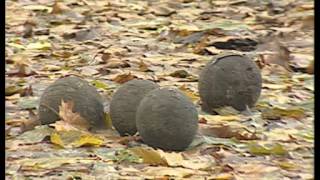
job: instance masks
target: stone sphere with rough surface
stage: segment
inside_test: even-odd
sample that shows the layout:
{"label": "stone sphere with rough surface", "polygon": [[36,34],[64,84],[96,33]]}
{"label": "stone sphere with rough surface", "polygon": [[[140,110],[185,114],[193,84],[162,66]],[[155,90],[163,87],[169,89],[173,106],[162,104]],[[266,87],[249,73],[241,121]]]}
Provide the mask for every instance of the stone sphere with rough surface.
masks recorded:
{"label": "stone sphere with rough surface", "polygon": [[158,88],[148,93],[143,99],[138,107],[136,119],[137,119],[137,129],[144,142],[152,147],[159,148],[166,150],[181,151],[185,149],[190,145],[194,138],[198,128],[198,113],[195,106],[190,99],[177,89],[171,88]]}
{"label": "stone sphere with rough surface", "polygon": [[95,87],[91,86],[88,82],[81,78],[74,76],[68,76],[57,80],[46,88],[40,99],[40,104],[38,109],[39,117],[41,124],[49,124],[54,122],[60,119],[58,114],[60,105],[62,100],[66,101],[73,101],[74,105],[73,111],[79,113],[84,119],[88,120],[89,124],[94,128],[100,129],[101,128],[106,127],[105,122],[105,116],[103,103],[102,98],[98,92]]}
{"label": "stone sphere with rough surface", "polygon": [[240,111],[244,110],[248,107],[253,107],[257,101],[260,95],[262,86],[262,79],[260,70],[254,62],[247,57],[237,54],[229,53],[215,56],[204,68],[199,77],[198,85],[200,98],[202,102],[202,109],[207,112],[211,113],[213,109],[225,106],[230,106]]}
{"label": "stone sphere with rough surface", "polygon": [[122,85],[115,93],[112,98],[110,105],[110,116],[114,127],[118,131],[121,136],[128,135],[133,135],[137,132],[136,123],[136,114],[137,108],[140,102],[145,95],[150,91],[159,87],[156,83],[148,80],[141,80],[135,79],[130,81],[129,81]]}

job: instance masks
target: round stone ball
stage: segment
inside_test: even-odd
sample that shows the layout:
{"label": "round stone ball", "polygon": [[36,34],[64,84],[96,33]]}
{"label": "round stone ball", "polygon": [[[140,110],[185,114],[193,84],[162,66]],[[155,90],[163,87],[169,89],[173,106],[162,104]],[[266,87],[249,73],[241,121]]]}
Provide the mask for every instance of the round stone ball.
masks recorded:
{"label": "round stone ball", "polygon": [[122,85],[115,93],[112,98],[110,105],[110,115],[112,123],[115,128],[121,136],[129,135],[133,135],[137,132],[136,123],[136,113],[139,103],[148,92],[159,87],[156,83],[148,80],[141,80],[135,79],[130,81],[129,81]]}
{"label": "round stone ball", "polygon": [[106,127],[105,122],[105,116],[103,102],[102,98],[96,89],[83,79],[75,76],[67,76],[59,79],[46,88],[40,99],[40,104],[38,109],[39,117],[41,124],[50,124],[60,119],[58,115],[62,100],[64,100],[64,102],[71,101],[74,103],[73,111],[78,113],[85,119],[89,122],[90,126],[96,129],[101,129]]}
{"label": "round stone ball", "polygon": [[260,70],[257,66],[252,60],[245,56],[243,56],[238,54],[228,53],[215,56],[204,68],[199,77],[198,85],[200,98],[202,102],[202,110],[211,113],[214,108],[219,108],[225,106],[230,106],[240,111],[246,110],[247,107],[253,107],[257,101],[260,95],[262,86],[262,79]]}
{"label": "round stone ball", "polygon": [[139,133],[142,138],[143,142],[154,148],[159,148],[164,150],[181,151],[187,148],[193,140],[198,128],[198,113],[195,106],[190,99],[177,89],[176,88],[165,88],[159,88],[149,92],[143,99],[138,108],[136,116],[137,122],[137,128]]}

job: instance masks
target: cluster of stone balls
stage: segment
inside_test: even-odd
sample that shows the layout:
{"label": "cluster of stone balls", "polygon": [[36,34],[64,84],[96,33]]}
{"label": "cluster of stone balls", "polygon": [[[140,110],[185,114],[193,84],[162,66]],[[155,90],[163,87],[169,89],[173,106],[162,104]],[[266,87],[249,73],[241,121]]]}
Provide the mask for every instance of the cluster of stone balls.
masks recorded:
{"label": "cluster of stone balls", "polygon": [[[121,136],[139,134],[142,138],[143,142],[153,147],[168,150],[180,151],[186,149],[192,142],[197,132],[198,126],[198,113],[194,104],[181,92],[177,89],[172,87],[161,87],[152,81],[144,80],[131,80],[120,87],[113,96],[110,105],[110,115],[113,125]],[[234,54],[224,54],[215,56],[204,68],[199,76],[199,81],[198,85],[201,102],[201,107],[203,111],[211,113],[214,108],[226,106],[231,106],[241,111],[254,106],[260,95],[262,83],[261,74],[259,69],[252,60],[245,56]],[[71,76],[59,79],[49,86],[41,96],[39,110],[39,118],[43,124],[49,124],[54,122],[59,119],[57,112],[62,98],[66,101],[71,100],[75,103],[74,111],[79,112],[81,116],[88,120],[93,127],[104,127],[104,109],[102,99],[96,89],[88,83],[82,79],[74,76]]]}

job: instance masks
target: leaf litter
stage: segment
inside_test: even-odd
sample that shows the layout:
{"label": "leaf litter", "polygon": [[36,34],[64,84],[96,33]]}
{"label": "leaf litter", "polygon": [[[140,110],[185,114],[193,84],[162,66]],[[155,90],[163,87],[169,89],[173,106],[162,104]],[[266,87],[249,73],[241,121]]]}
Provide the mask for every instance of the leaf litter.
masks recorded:
{"label": "leaf litter", "polygon": [[[8,179],[21,178],[41,179],[46,178],[75,178],[90,179],[94,178],[135,179],[139,177],[149,179],[275,179],[313,179],[314,137],[313,123],[314,115],[314,64],[313,49],[314,7],[313,2],[305,0],[275,1],[205,1],[195,0],[167,1],[81,1],[69,0],[61,1],[43,0],[34,2],[19,0],[6,2],[6,81],[10,81],[6,86],[6,175]],[[81,75],[104,94],[112,95],[117,87],[132,79],[148,79],[156,82],[162,86],[175,86],[182,90],[199,108],[199,132],[190,147],[184,152],[166,152],[143,145],[139,136],[121,138],[113,128],[100,132],[90,132],[83,118],[72,110],[72,102],[63,102],[59,112],[61,120],[49,126],[39,124],[33,112],[37,107],[38,100],[45,87],[57,78],[70,74]],[[255,107],[248,112],[239,112],[230,107],[215,109],[216,115],[209,115],[201,111],[199,107],[200,100],[197,88],[198,75],[204,65],[215,55],[224,52],[235,52],[248,55],[258,64],[262,71],[263,85],[261,96]],[[106,118],[106,123],[111,128],[111,119]]]}

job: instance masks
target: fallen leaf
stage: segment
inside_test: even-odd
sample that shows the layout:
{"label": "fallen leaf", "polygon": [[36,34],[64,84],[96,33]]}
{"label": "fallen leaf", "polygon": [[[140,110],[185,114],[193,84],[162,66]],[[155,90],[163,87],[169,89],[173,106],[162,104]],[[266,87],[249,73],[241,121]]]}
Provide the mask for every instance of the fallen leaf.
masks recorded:
{"label": "fallen leaf", "polygon": [[292,107],[284,108],[278,107],[274,107],[270,109],[264,109],[266,110],[262,111],[262,117],[265,119],[280,119],[283,117],[288,117],[292,118],[299,119],[303,118],[305,115],[304,109],[299,107]]}
{"label": "fallen leaf", "polygon": [[55,71],[59,71],[63,68],[60,66],[54,65],[48,64],[44,66],[43,70],[47,71],[51,71],[51,72]]}
{"label": "fallen leaf", "polygon": [[108,61],[111,57],[111,53],[103,53],[101,58],[105,64],[106,63],[108,62]]}
{"label": "fallen leaf", "polygon": [[42,124],[41,123],[39,119],[32,110],[28,110],[29,112],[29,120],[27,121],[22,122],[21,128],[21,132],[25,132],[33,129],[37,126]]}
{"label": "fallen leaf", "polygon": [[300,167],[296,164],[285,161],[279,161],[277,162],[276,162],[281,168],[287,170],[291,170],[299,168]]}
{"label": "fallen leaf", "polygon": [[275,84],[267,83],[263,83],[262,87],[265,88],[275,90],[281,89],[282,90],[288,89],[290,86],[289,84],[283,84],[285,83],[281,84]]}
{"label": "fallen leaf", "polygon": [[150,68],[149,70],[148,65],[141,60],[139,63],[139,69],[141,72],[145,72],[150,71]]}
{"label": "fallen leaf", "polygon": [[238,121],[242,119],[238,116],[234,115],[228,115],[224,116],[218,115],[200,115],[200,118],[204,118],[207,122],[208,124],[212,123],[215,124],[219,122],[228,121]]}
{"label": "fallen leaf", "polygon": [[44,126],[39,126],[35,127],[35,129],[28,131],[23,133],[17,137],[18,140],[22,140],[24,144],[25,143],[37,143],[42,141],[45,137],[50,136],[53,131],[53,129],[46,125],[42,125]]}
{"label": "fallen leaf", "polygon": [[17,93],[20,93],[23,89],[21,87],[13,85],[9,85],[11,86],[6,86],[5,89],[5,96],[9,96],[13,95]]}
{"label": "fallen leaf", "polygon": [[97,80],[93,80],[92,82],[91,80],[91,84],[97,88],[99,89],[108,90],[109,88],[107,84],[101,81]]}
{"label": "fallen leaf", "polygon": [[307,73],[310,74],[314,74],[314,60],[310,62],[306,70]]}
{"label": "fallen leaf", "polygon": [[118,83],[122,84],[131,80],[135,78],[135,76],[130,73],[124,73],[126,74],[121,74],[115,77],[113,80],[114,81]]}
{"label": "fallen leaf", "polygon": [[279,40],[275,39],[268,45],[266,46],[272,46],[275,52],[273,54],[267,55],[261,55],[262,62],[265,64],[276,64],[281,66],[285,68],[287,71],[292,72],[292,70],[290,66],[289,67],[290,57],[290,52],[287,47],[284,46],[279,43]]}
{"label": "fallen leaf", "polygon": [[38,107],[39,101],[39,97],[35,97],[29,96],[31,97],[23,97],[19,98],[17,105],[22,109],[34,109]]}
{"label": "fallen leaf", "polygon": [[24,168],[28,167],[34,170],[45,169],[54,169],[64,165],[69,164],[91,163],[95,161],[95,159],[91,158],[86,158],[80,157],[82,158],[76,157],[43,157],[45,158],[29,159],[23,159],[19,161],[19,165],[20,163],[23,169]]}
{"label": "fallen leaf", "polygon": [[117,151],[115,155],[111,155],[113,156],[113,160],[120,163],[125,161],[128,162],[137,163],[141,163],[141,158],[138,158],[140,157],[136,155],[131,151],[127,149],[123,149],[118,151]]}
{"label": "fallen leaf", "polygon": [[99,73],[99,71],[91,67],[86,66],[86,67],[81,68],[81,74],[87,76],[91,76],[95,75]]}
{"label": "fallen leaf", "polygon": [[230,106],[224,106],[226,107],[214,108],[213,110],[218,113],[218,114],[223,116],[234,115],[240,114],[240,112],[232,107]]}
{"label": "fallen leaf", "polygon": [[148,148],[134,147],[136,148],[130,148],[130,151],[134,153],[136,155],[142,158],[143,159],[143,163],[154,165],[168,165],[168,164],[165,159],[162,158],[162,157],[157,151],[150,148],[146,149]]}
{"label": "fallen leaf", "polygon": [[280,144],[276,143],[269,145],[261,145],[257,143],[251,143],[249,144],[248,145],[248,150],[251,154],[258,155],[286,155],[288,153],[286,149]]}
{"label": "fallen leaf", "polygon": [[85,133],[81,131],[69,130],[71,131],[57,131],[52,133],[50,137],[50,139],[52,143],[64,148],[75,148],[85,146],[91,146],[98,147],[103,144],[104,140],[99,137],[95,135],[89,133]]}
{"label": "fallen leaf", "polygon": [[158,5],[160,6],[156,6],[151,9],[151,12],[155,14],[155,15],[162,16],[169,16],[174,13],[175,13],[175,10],[164,6]]}
{"label": "fallen leaf", "polygon": [[223,138],[235,138],[239,140],[255,140],[260,139],[254,132],[250,132],[250,131],[243,127],[238,127],[229,125],[217,124],[213,125],[209,125],[201,124],[199,128],[199,132],[203,135],[216,137]]}
{"label": "fallen leaf", "polygon": [[149,175],[155,177],[161,177],[166,176],[180,178],[186,178],[194,174],[196,174],[197,173],[193,170],[182,168],[157,167],[147,167],[143,169],[142,168],[142,172],[144,172],[144,174]]}
{"label": "fallen leaf", "polygon": [[183,85],[179,87],[180,90],[194,102],[200,100],[200,99],[199,95],[194,92],[193,92],[190,90],[184,85]]}
{"label": "fallen leaf", "polygon": [[175,77],[181,78],[185,78],[189,76],[190,76],[188,72],[184,70],[178,70],[170,74],[170,76]]}
{"label": "fallen leaf", "polygon": [[26,49],[35,50],[50,50],[52,46],[50,42],[44,41],[36,41],[38,42],[31,43],[26,46]]}
{"label": "fallen leaf", "polygon": [[213,180],[232,180],[236,178],[231,174],[227,173],[223,173],[221,174],[210,176],[209,175],[208,179]]}
{"label": "fallen leaf", "polygon": [[56,1],[55,2],[53,5],[51,13],[54,14],[60,14],[71,10],[69,7],[60,2]]}
{"label": "fallen leaf", "polygon": [[[64,102],[63,98],[59,107],[59,115],[63,122],[60,122],[58,121],[51,125],[53,126],[57,126],[57,128],[59,124],[63,123],[63,125],[64,125],[68,124],[77,129],[87,131],[90,127],[90,125],[87,120],[82,117],[81,116],[79,113],[73,112],[73,109],[74,105],[73,101]],[[64,126],[59,126],[62,127]],[[72,127],[71,129],[73,129]]]}
{"label": "fallen leaf", "polygon": [[126,61],[117,60],[113,59],[110,59],[105,66],[107,68],[123,68],[130,67],[130,63],[129,65]]}
{"label": "fallen leaf", "polygon": [[108,129],[112,129],[112,121],[109,113],[105,113],[105,125],[107,126],[104,126]]}

